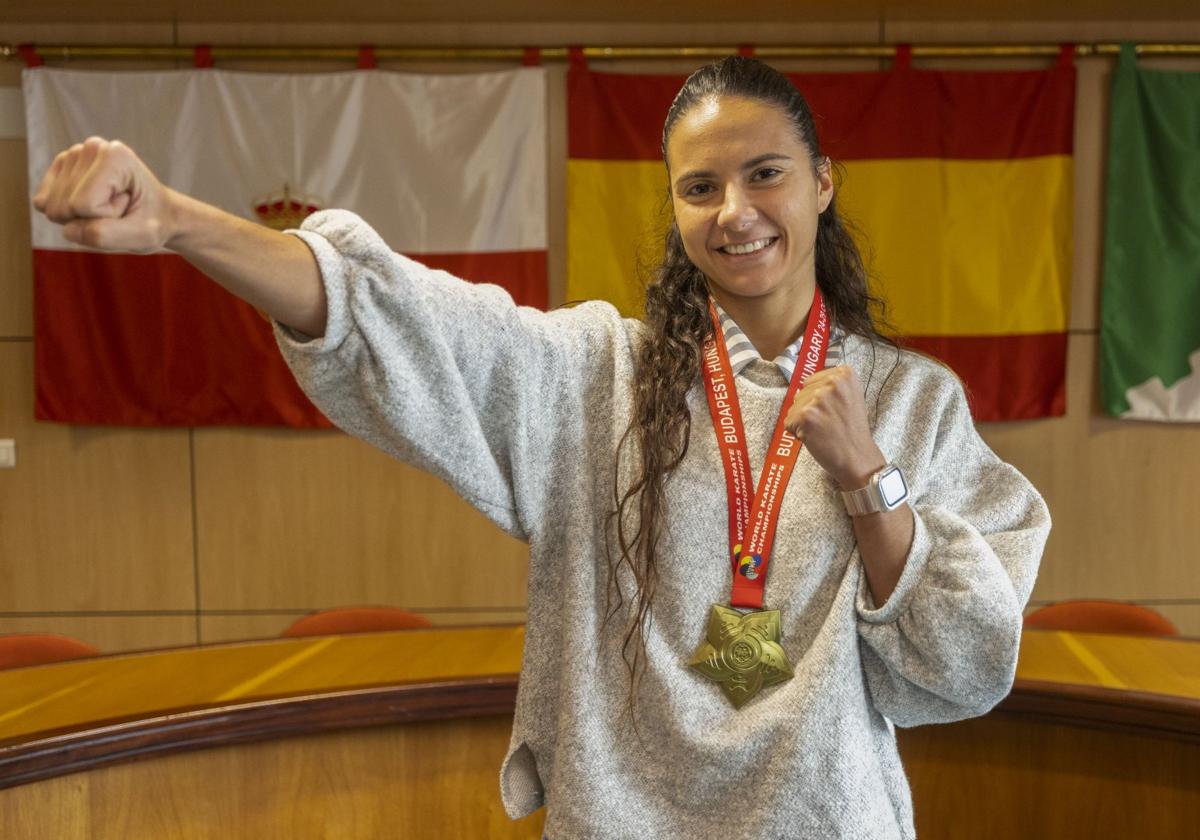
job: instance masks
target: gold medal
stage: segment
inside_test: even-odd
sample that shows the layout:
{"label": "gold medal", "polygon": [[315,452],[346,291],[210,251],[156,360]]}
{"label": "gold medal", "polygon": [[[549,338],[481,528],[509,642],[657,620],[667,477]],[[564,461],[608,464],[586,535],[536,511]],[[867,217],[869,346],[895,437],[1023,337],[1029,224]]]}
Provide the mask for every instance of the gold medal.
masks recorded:
{"label": "gold medal", "polygon": [[714,604],[710,612],[706,642],[702,643],[688,664],[718,684],[735,708],[740,708],[763,688],[786,681],[794,675],[779,641],[781,637],[780,615],[778,610],[755,611],[744,614],[728,607]]}

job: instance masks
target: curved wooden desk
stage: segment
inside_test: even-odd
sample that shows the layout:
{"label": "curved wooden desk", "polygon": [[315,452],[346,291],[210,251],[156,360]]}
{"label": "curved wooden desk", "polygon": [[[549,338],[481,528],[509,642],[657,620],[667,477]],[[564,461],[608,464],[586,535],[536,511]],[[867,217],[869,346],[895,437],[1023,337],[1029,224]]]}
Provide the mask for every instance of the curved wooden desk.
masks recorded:
{"label": "curved wooden desk", "polygon": [[[271,641],[116,656],[0,673],[0,819],[0,837],[23,840],[91,838],[540,837],[541,814],[511,824],[500,807],[496,773],[507,742],[523,639],[521,627],[494,627]],[[1015,690],[997,711],[980,720],[900,732],[901,745],[913,787],[921,838],[1200,837],[1200,642],[1031,631],[1025,637]]]}

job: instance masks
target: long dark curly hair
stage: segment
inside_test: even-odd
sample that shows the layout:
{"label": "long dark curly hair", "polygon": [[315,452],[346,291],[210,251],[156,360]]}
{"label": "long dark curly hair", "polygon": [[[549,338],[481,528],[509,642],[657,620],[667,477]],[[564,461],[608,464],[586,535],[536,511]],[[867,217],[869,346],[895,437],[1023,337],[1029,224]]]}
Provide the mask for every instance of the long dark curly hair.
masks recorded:
{"label": "long dark curly hair", "polygon": [[[625,606],[616,578],[624,570],[636,585],[621,650],[630,678],[629,708],[632,712],[646,654],[645,645],[658,578],[657,551],[667,520],[664,481],[687,453],[692,421],[685,396],[701,378],[702,348],[714,329],[708,311],[708,279],[688,258],[677,226],[673,222],[665,238],[664,254],[646,290],[644,321],[646,328],[637,356],[633,418],[618,448],[618,469],[623,458],[632,459],[637,477],[623,492],[615,477],[609,532],[613,521],[620,553],[609,552],[607,621]],[[724,96],[756,100],[777,108],[788,118],[807,149],[814,169],[830,165],[819,145],[811,109],[799,91],[784,75],[760,61],[737,55],[700,68],[687,79],[668,111],[662,135],[663,160],[673,128],[695,105]],[[885,342],[875,325],[883,322],[883,302],[870,294],[862,258],[836,208],[836,197],[819,217],[815,246],[815,275],[834,324],[843,332]]]}

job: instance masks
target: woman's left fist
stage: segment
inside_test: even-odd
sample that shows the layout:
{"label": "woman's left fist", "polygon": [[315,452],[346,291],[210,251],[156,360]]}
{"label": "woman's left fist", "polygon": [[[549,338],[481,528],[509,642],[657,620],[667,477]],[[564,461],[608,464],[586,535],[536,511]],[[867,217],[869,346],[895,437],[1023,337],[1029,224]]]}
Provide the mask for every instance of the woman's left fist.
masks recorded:
{"label": "woman's left fist", "polygon": [[876,471],[886,465],[887,461],[871,435],[861,383],[853,369],[845,364],[818,371],[811,375],[797,394],[785,418],[785,425],[802,443],[821,467],[846,491],[864,487]]}

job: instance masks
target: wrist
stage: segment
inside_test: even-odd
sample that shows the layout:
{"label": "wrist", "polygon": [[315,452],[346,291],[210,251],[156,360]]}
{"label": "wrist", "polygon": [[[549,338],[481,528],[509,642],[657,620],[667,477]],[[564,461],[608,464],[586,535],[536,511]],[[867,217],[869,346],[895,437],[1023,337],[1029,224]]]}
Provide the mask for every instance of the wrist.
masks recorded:
{"label": "wrist", "polygon": [[866,486],[877,472],[889,463],[876,446],[874,454],[861,460],[847,469],[838,473],[834,478],[841,490],[847,492],[857,490]]}
{"label": "wrist", "polygon": [[185,246],[188,229],[187,207],[186,206],[187,196],[172,189],[164,186],[163,191],[163,201],[161,219],[164,240],[163,245],[167,250],[178,251]]}
{"label": "wrist", "polygon": [[186,257],[193,255],[204,245],[204,241],[212,239],[211,235],[204,236],[205,227],[213,222],[213,212],[217,209],[183,193],[164,186],[163,207],[161,217],[164,238],[163,247]]}

